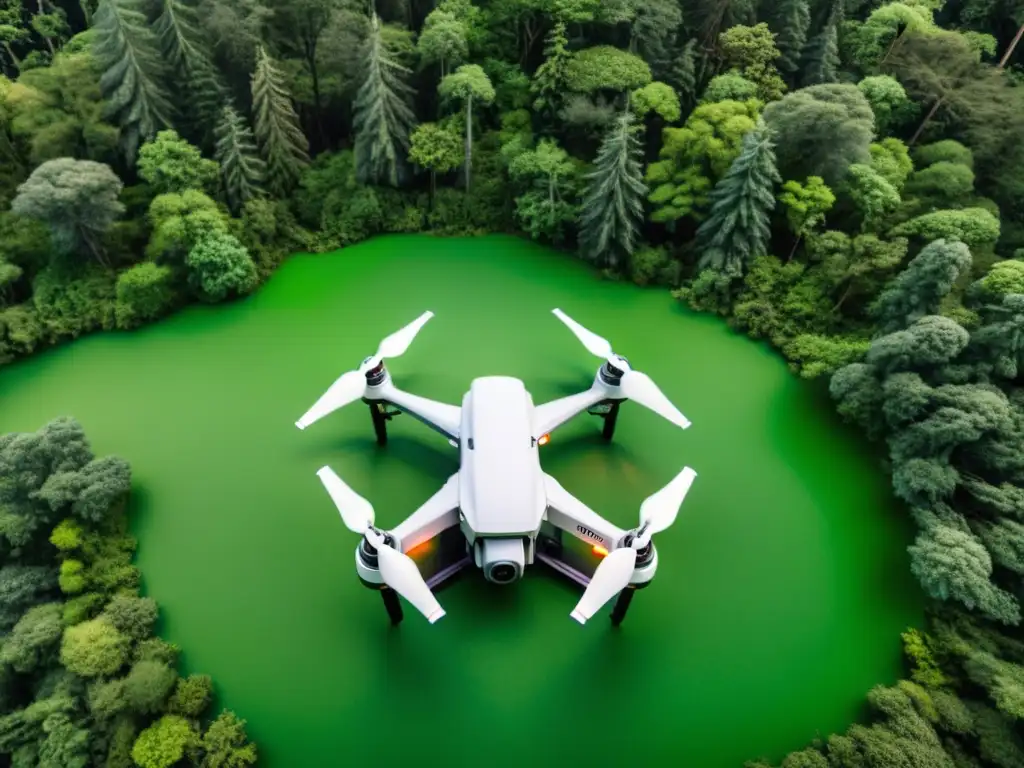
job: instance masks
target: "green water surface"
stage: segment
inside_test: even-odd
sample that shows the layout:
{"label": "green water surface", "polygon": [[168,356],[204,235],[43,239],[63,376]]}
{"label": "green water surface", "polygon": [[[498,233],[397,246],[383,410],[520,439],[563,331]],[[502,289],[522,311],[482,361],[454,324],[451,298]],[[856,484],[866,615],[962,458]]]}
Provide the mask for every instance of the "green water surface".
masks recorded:
{"label": "green water surface", "polygon": [[[906,525],[869,450],[834,416],[826,394],[793,377],[774,353],[729,331],[719,319],[685,313],[665,291],[599,281],[578,261],[508,236],[453,240],[394,235],[331,254],[295,256],[255,296],[225,307],[195,307],[139,332],[97,334],[0,372],[0,431],[32,430],[65,413],[80,419],[99,454],[116,453],[131,461],[134,473],[133,513],[145,590],[161,603],[163,635],[183,647],[186,668],[213,674],[221,704],[246,717],[265,764],[274,768],[422,764],[454,766],[624,765],[641,757],[653,765],[732,768],[759,756],[775,759],[860,717],[866,690],[900,673],[900,631],[921,619],[920,599],[909,574]],[[408,416],[392,421],[390,445],[377,449],[366,407],[357,403],[300,432],[293,424],[336,377],[373,353],[379,340],[429,308],[436,313],[406,354],[388,365],[398,386],[457,405],[476,376],[505,374],[522,378],[538,403],[588,386],[599,364],[549,312],[557,306],[602,336],[656,381],[694,424],[683,432],[633,403],[624,406],[612,445],[599,439],[600,420],[584,415],[558,430],[541,454],[542,464],[570,491],[623,528],[635,526],[640,502],[689,464],[700,474],[674,526],[657,537],[661,564],[654,585],[637,595],[624,626],[614,631],[603,613],[583,628],[568,617],[580,593],[537,564],[524,581],[506,588],[491,586],[474,570],[439,593],[448,616],[432,627],[411,610],[400,628],[389,627],[379,596],[360,586],[353,569],[357,537],[345,529],[314,472],[327,463],[376,506],[378,525],[393,526],[431,495],[457,466],[457,450]]]}

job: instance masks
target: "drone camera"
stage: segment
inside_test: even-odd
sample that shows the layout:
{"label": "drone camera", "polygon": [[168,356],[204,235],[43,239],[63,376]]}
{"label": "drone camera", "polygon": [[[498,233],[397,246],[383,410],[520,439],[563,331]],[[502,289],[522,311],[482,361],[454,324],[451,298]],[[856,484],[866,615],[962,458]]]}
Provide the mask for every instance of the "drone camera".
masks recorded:
{"label": "drone camera", "polygon": [[481,567],[487,580],[497,584],[509,584],[519,579],[523,572],[525,564],[525,550],[522,538],[489,538],[480,539],[480,557]]}

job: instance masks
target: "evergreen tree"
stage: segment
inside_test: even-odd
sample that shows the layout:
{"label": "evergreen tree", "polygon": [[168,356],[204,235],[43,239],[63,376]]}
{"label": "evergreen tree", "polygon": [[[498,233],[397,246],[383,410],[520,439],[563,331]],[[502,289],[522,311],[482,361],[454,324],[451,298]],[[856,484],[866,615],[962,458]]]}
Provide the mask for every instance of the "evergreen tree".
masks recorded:
{"label": "evergreen tree", "polygon": [[536,71],[530,87],[535,96],[534,109],[550,118],[557,113],[565,93],[570,55],[567,47],[566,24],[562,21],[558,21],[548,34],[544,53],[546,58]]}
{"label": "evergreen tree", "polygon": [[209,132],[218,117],[218,107],[226,94],[213,63],[205,52],[196,10],[189,0],[161,0],[161,12],[152,24],[162,56],[178,79],[182,93],[190,103],[190,117]]}
{"label": "evergreen tree", "polygon": [[233,211],[237,213],[246,201],[262,193],[262,185],[266,175],[266,166],[258,154],[252,132],[242,117],[231,105],[224,107],[221,118],[216,127],[215,133],[216,139],[215,158],[220,165],[223,184],[228,201]]}
{"label": "evergreen tree", "polygon": [[159,54],[146,14],[135,0],[101,0],[93,18],[95,32],[93,52],[102,73],[100,84],[106,104],[106,115],[120,125],[122,148],[129,163],[133,163],[139,144],[153,137],[160,128],[171,125],[172,105],[165,90],[167,74],[165,65]]}
{"label": "evergreen tree", "polygon": [[587,175],[588,185],[580,215],[580,242],[585,257],[599,264],[617,268],[632,256],[643,215],[643,203],[647,190],[641,168],[642,152],[630,110],[625,110],[604,138],[596,157],[594,170]]}
{"label": "evergreen tree", "polygon": [[283,84],[283,79],[263,47],[259,45],[256,50],[256,66],[251,81],[255,133],[263,157],[267,165],[267,180],[270,191],[277,196],[284,196],[296,181],[302,168],[309,162],[308,142],[300,127],[298,117],[292,105],[290,97]]}
{"label": "evergreen tree", "polygon": [[799,69],[802,51],[806,43],[810,22],[810,12],[808,0],[780,0],[773,22],[771,26],[776,35],[776,43],[781,55],[778,61],[778,68],[788,77],[793,78]]}
{"label": "evergreen tree", "polygon": [[362,183],[398,185],[403,167],[404,155],[409,149],[410,134],[415,122],[415,116],[410,106],[412,90],[401,78],[409,70],[397,63],[390,57],[383,41],[379,19],[374,14],[366,55],[367,67],[365,77],[354,102],[355,155],[358,180]]}
{"label": "evergreen tree", "polygon": [[825,83],[833,83],[838,81],[838,72],[840,65],[838,38],[839,28],[843,20],[843,7],[842,0],[833,0],[830,11],[822,28],[804,47],[803,56],[803,86]]}
{"label": "evergreen tree", "polygon": [[725,176],[716,184],[709,197],[711,205],[709,216],[697,230],[697,243],[700,254],[699,269],[709,268],[736,277],[742,276],[745,267],[752,259],[764,254],[770,234],[770,215],[775,206],[774,185],[782,181],[776,169],[774,147],[770,132],[763,121],[759,121],[757,127],[745,136],[740,154],[733,162]]}

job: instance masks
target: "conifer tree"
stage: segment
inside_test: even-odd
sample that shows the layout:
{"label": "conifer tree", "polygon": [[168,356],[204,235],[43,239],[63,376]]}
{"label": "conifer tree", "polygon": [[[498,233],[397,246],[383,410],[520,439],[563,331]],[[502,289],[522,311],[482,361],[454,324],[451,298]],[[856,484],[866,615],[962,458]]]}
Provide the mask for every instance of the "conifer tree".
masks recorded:
{"label": "conifer tree", "polygon": [[770,234],[770,215],[775,206],[774,185],[781,182],[776,166],[773,142],[770,132],[763,120],[759,120],[758,125],[744,137],[740,154],[733,162],[726,174],[714,187],[709,197],[711,205],[709,216],[697,230],[697,245],[700,252],[699,269],[709,268],[739,278],[751,260],[764,253]]}
{"label": "conifer tree", "polygon": [[251,83],[255,130],[255,135],[267,167],[267,180],[269,189],[275,196],[284,196],[297,181],[300,171],[309,162],[308,141],[303,133],[289,95],[283,84],[283,79],[261,44],[256,47],[256,64]]}
{"label": "conifer tree", "polygon": [[161,58],[146,15],[136,0],[101,0],[93,17],[95,34],[93,52],[101,72],[100,86],[105,100],[107,117],[119,124],[122,148],[129,163],[133,163],[139,146],[144,141],[153,137],[159,129],[170,125],[173,108],[166,91],[167,69]]}
{"label": "conifer tree", "polygon": [[190,0],[160,0],[161,12],[152,24],[162,56],[180,84],[192,107],[190,111],[198,117],[197,122],[211,129],[218,118],[218,108],[225,94],[216,69],[204,49],[197,12]]}
{"label": "conifer tree", "polygon": [[566,86],[570,56],[565,23],[559,19],[548,34],[545,49],[545,61],[537,68],[530,88],[535,95],[534,108],[549,117],[553,116],[561,105]]}
{"label": "conifer tree", "polygon": [[808,0],[780,0],[773,22],[771,26],[776,35],[776,44],[781,54],[777,67],[788,77],[792,78],[799,69],[802,52],[807,40],[810,23],[810,12]]}
{"label": "conifer tree", "polygon": [[617,268],[631,257],[635,247],[638,231],[643,219],[643,203],[647,191],[641,168],[642,151],[631,111],[626,109],[604,138],[597,155],[594,170],[587,176],[588,184],[580,216],[580,243],[585,257],[601,265]]}
{"label": "conifer tree", "polygon": [[833,0],[830,11],[821,30],[804,45],[802,68],[803,72],[803,86],[837,82],[840,64],[838,40],[839,28],[843,20],[843,0]]}
{"label": "conifer tree", "polygon": [[237,214],[245,202],[263,193],[262,187],[266,174],[266,166],[258,154],[252,132],[243,118],[230,104],[223,108],[221,117],[215,129],[216,144],[215,149],[215,158],[220,165],[223,184],[230,208]]}
{"label": "conifer tree", "polygon": [[402,174],[405,155],[409,149],[410,135],[415,123],[415,116],[410,106],[413,91],[401,78],[408,70],[391,58],[385,46],[378,17],[374,14],[366,54],[366,73],[354,103],[355,154],[357,177],[361,183],[398,185]]}

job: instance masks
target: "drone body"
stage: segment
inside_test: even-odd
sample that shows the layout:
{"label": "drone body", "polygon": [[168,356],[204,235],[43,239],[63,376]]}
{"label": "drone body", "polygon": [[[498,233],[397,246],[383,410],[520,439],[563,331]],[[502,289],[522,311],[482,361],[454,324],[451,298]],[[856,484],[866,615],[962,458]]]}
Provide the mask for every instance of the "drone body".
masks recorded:
{"label": "drone body", "polygon": [[[631,369],[626,359],[612,353],[609,344],[558,311],[553,311],[592,352],[606,359],[588,390],[536,406],[522,381],[505,375],[474,378],[459,407],[416,396],[395,387],[382,359],[401,355],[433,313],[429,312],[383,341],[376,355],[366,359],[360,369],[342,375],[296,424],[301,430],[345,404],[362,398],[369,406],[379,443],[386,444],[386,421],[401,412],[410,415],[446,437],[460,451],[460,467],[439,490],[399,525],[386,532],[375,527],[372,505],[349,488],[328,466],[317,472],[350,530],[363,535],[355,556],[357,573],[365,585],[381,590],[393,622],[403,617],[396,593],[401,594],[432,623],[445,615],[431,590],[472,562],[494,584],[508,584],[520,579],[527,567],[541,560],[587,588],[572,616],[582,624],[614,596],[620,595],[611,619],[620,623],[635,589],[648,585],[657,568],[657,553],[649,538],[672,523],[696,473],[685,467],[673,481],[642,504],[639,527],[629,532],[613,525],[572,495],[541,468],[539,450],[553,430],[583,411],[594,409],[605,419],[605,437],[611,438],[621,401],[632,398],[685,429],[690,424],[645,375]],[[450,560],[427,580],[407,553],[436,537],[449,542]],[[598,559],[592,573],[561,558],[564,533],[591,546]]]}

